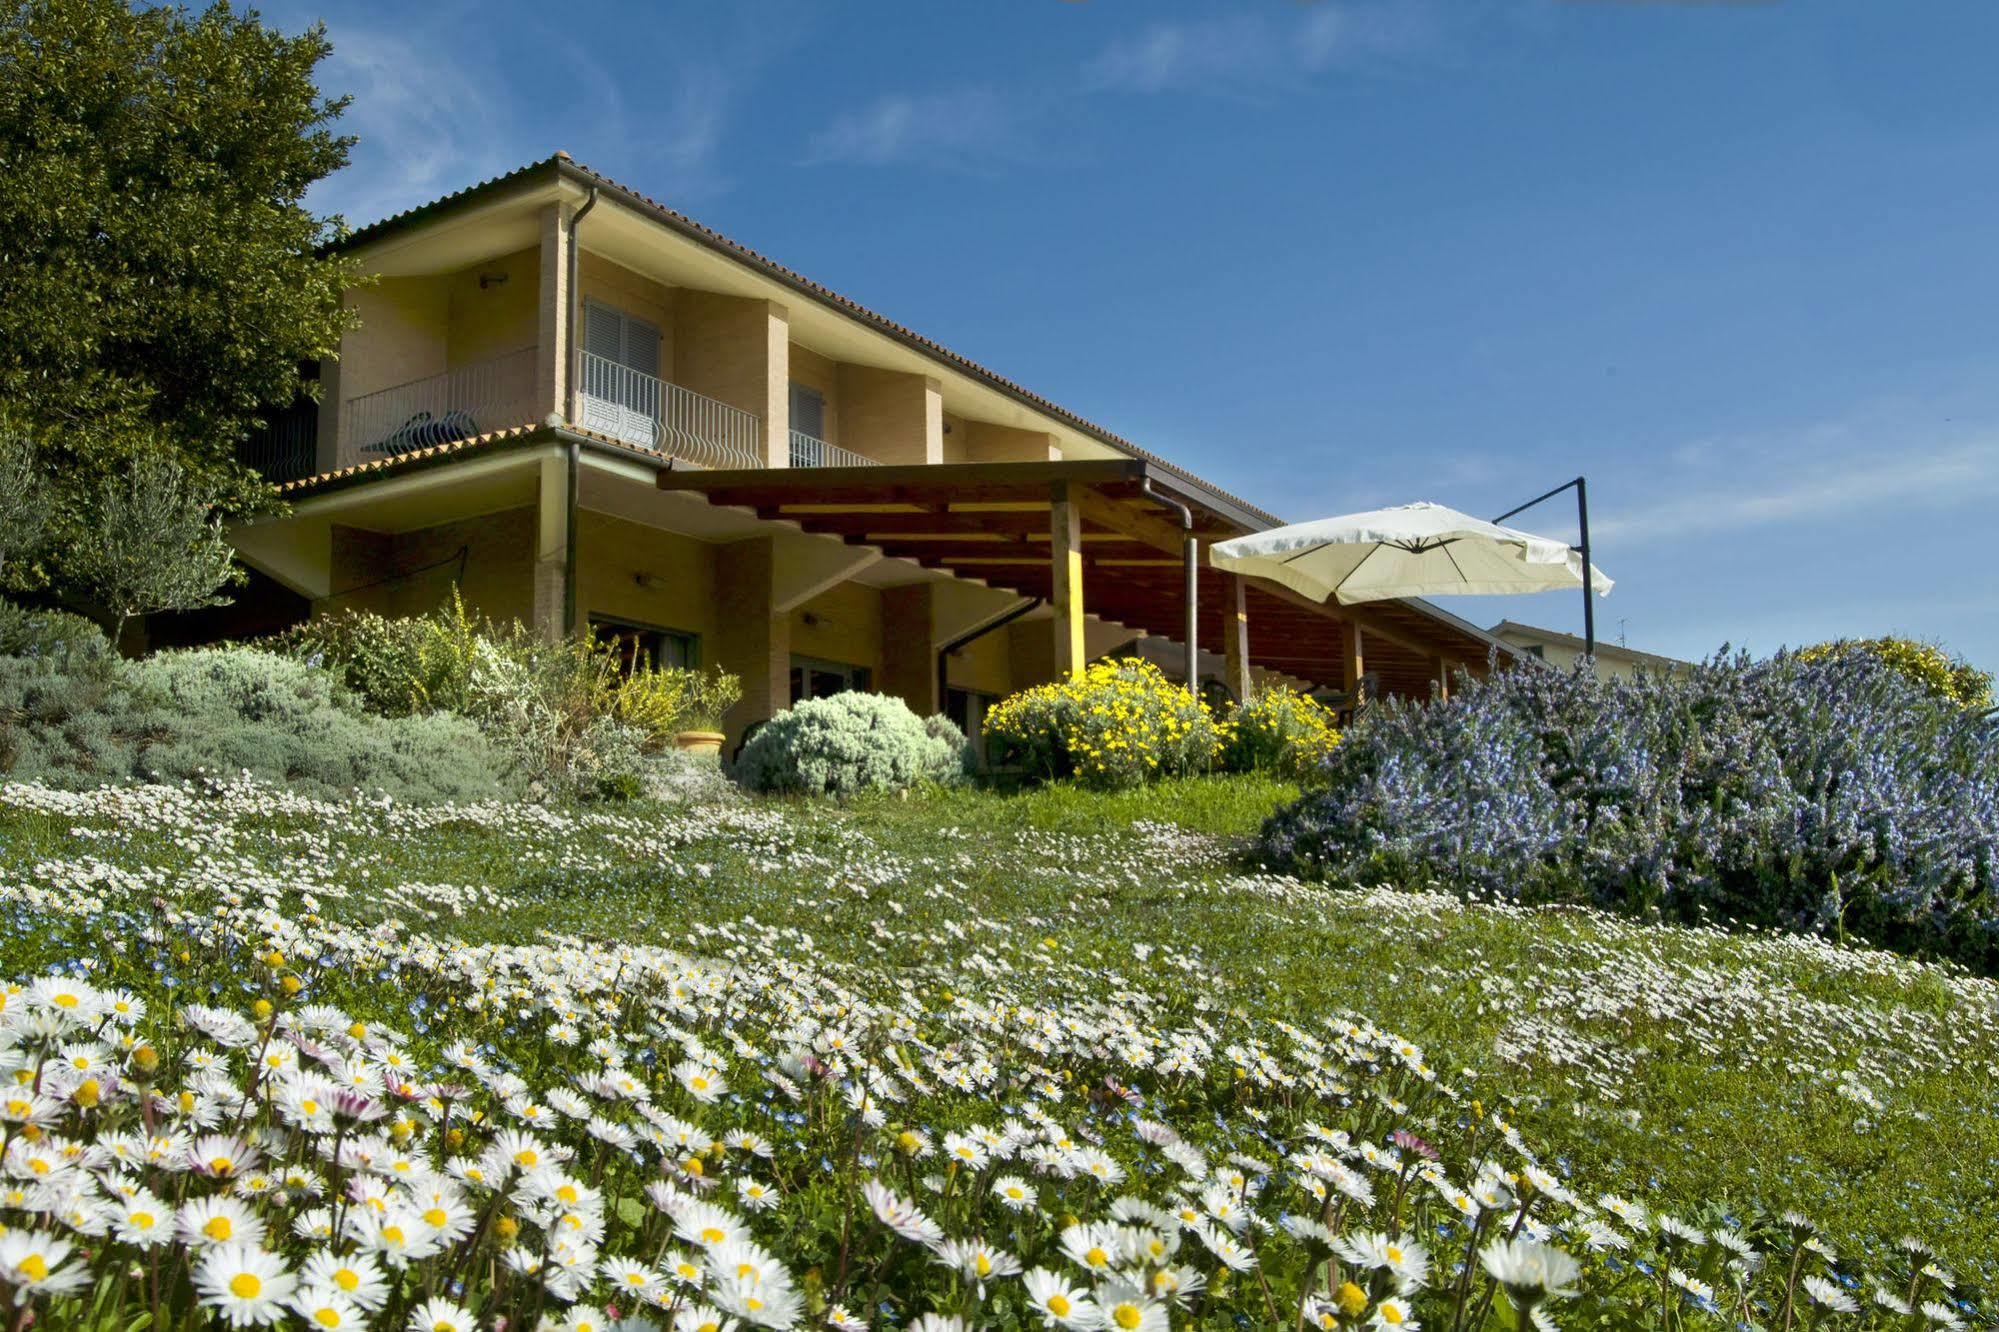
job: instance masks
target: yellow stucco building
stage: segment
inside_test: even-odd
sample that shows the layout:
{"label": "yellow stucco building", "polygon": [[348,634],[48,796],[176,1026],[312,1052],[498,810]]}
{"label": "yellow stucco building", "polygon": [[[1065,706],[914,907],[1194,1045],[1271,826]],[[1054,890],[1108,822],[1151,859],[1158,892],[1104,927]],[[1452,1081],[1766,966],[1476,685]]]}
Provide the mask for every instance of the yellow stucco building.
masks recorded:
{"label": "yellow stucco building", "polygon": [[1331,608],[1207,567],[1205,546],[1279,520],[953,352],[560,155],[361,229],[342,246],[374,279],[347,295],[357,323],[319,373],[319,400],[282,412],[245,456],[278,483],[291,512],[235,527],[230,537],[255,577],[225,626],[240,634],[349,606],[419,614],[460,588],[473,609],[561,633],[612,635],[662,660],[727,667],[746,683],[732,733],[802,697],[849,688],[876,688],[975,725],[985,703],[1144,635],[1186,641],[1190,557],[1198,638],[1214,684],[1240,694],[1258,676],[1331,689],[1423,692],[1448,669],[1484,670],[1496,639],[1420,601]]}

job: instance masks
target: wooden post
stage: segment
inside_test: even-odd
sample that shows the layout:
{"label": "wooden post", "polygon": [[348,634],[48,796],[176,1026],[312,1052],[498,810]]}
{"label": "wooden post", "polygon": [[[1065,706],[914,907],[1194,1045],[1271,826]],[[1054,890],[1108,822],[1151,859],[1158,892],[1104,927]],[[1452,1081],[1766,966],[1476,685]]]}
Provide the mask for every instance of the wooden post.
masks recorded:
{"label": "wooden post", "polygon": [[1342,673],[1344,689],[1348,696],[1350,708],[1357,713],[1365,703],[1363,678],[1366,669],[1363,633],[1359,625],[1350,620],[1346,622],[1346,639]]}
{"label": "wooden post", "polygon": [[1228,575],[1225,580],[1223,626],[1226,685],[1241,704],[1248,704],[1253,693],[1249,656],[1245,585],[1243,579],[1235,575]]}
{"label": "wooden post", "polygon": [[1056,678],[1079,678],[1086,665],[1084,617],[1081,510],[1068,482],[1051,483],[1051,560],[1054,648],[1053,667]]}
{"label": "wooden post", "polygon": [[1448,701],[1450,694],[1450,684],[1451,662],[1443,656],[1438,656],[1434,660],[1436,687],[1436,696],[1439,701]]}

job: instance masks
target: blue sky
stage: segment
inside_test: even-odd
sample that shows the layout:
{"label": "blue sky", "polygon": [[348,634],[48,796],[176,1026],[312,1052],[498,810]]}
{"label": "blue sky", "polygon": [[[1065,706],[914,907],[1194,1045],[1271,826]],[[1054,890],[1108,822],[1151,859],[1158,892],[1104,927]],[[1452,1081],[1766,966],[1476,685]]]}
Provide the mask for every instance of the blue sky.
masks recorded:
{"label": "blue sky", "polygon": [[[363,3],[314,0],[265,7],[278,23],[324,18],[336,45],[325,83],[353,95],[354,164],[315,196],[357,224],[562,149],[1293,520],[1424,498],[1489,515],[1587,471],[1598,560],[1620,584],[1597,608],[1601,637],[1679,656],[1893,631],[1938,639],[1989,669],[1999,668],[1999,590],[1986,540],[1999,499],[1999,105],[1989,73],[1999,14],[1994,4],[1556,2],[1177,4],[1012,0],[1004,4]],[[1508,616],[1580,631],[1577,597],[1444,601],[1481,625]],[[1554,536],[1573,535],[1573,517],[1554,507],[1517,520]]]}

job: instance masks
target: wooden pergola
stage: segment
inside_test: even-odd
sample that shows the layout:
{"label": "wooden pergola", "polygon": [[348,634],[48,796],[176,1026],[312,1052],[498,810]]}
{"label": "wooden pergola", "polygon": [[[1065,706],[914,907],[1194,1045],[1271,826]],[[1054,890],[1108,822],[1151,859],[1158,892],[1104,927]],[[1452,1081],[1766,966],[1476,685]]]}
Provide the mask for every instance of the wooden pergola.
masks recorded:
{"label": "wooden pergola", "polygon": [[785,523],[962,578],[1046,601],[1054,610],[1055,671],[1070,674],[1083,666],[1085,613],[1183,643],[1186,607],[1185,506],[1198,544],[1198,647],[1224,656],[1230,690],[1243,697],[1252,666],[1351,692],[1367,674],[1383,693],[1425,696],[1458,668],[1482,674],[1497,640],[1423,602],[1389,601],[1357,606],[1322,605],[1272,581],[1215,570],[1205,558],[1210,544],[1274,525],[1266,517],[1142,459],[788,469],[662,471],[659,489],[702,494],[711,504],[750,510],[761,520]]}

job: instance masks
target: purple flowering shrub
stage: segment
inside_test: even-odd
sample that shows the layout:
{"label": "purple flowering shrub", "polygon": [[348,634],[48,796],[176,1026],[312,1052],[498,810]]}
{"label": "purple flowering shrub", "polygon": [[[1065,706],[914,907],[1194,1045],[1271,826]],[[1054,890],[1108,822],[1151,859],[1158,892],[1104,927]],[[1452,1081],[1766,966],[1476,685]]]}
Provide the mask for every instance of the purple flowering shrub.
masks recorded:
{"label": "purple flowering shrub", "polygon": [[1709,921],[1861,937],[1885,947],[1955,959],[1989,974],[1999,971],[1999,724],[1933,696],[1865,652],[1806,658],[1788,654],[1760,662],[1728,653],[1674,676],[1602,681],[1589,673],[1515,669],[1468,681],[1447,703],[1381,705],[1326,759],[1325,782],[1267,821],[1259,847],[1266,863],[1303,876],[1373,883],[1440,883],[1470,894],[1534,902],[1576,902],[1679,921]]}

